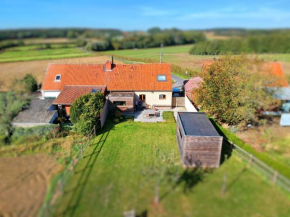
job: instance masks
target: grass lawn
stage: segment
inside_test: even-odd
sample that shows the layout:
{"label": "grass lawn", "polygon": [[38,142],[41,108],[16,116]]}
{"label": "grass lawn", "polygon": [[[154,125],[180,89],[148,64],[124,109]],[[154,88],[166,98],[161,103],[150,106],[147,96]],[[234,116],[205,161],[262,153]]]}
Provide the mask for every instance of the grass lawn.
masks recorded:
{"label": "grass lawn", "polygon": [[[269,184],[265,179],[250,169],[236,156],[233,156],[218,169],[211,171],[184,169],[180,163],[179,151],[175,140],[175,123],[137,123],[130,121],[125,121],[115,125],[109,120],[105,127],[86,150],[84,157],[78,164],[74,174],[65,188],[65,193],[60,202],[55,216],[122,216],[123,212],[134,209],[139,216],[218,216],[239,216],[287,216],[290,212],[290,199],[278,189]],[[222,182],[226,174],[226,183],[225,194],[221,194]],[[159,195],[160,203],[156,205],[153,204],[155,195]],[[159,194],[157,190],[159,185]]]}
{"label": "grass lawn", "polygon": [[57,48],[55,49],[31,50],[9,51],[5,51],[2,53],[0,53],[0,63],[3,62],[27,61],[35,60],[54,59],[64,58],[79,57],[83,57],[88,56],[91,54],[87,52],[83,52],[82,50],[75,48]]}

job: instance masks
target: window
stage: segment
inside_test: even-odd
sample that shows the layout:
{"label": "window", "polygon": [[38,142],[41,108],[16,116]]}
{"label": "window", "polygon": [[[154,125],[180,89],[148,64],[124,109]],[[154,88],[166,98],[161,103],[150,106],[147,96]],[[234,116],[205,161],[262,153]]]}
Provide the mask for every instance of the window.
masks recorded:
{"label": "window", "polygon": [[146,99],[146,95],[144,94],[140,94],[139,97],[140,100],[145,101]]}
{"label": "window", "polygon": [[61,79],[61,75],[59,74],[55,76],[55,81],[60,81]]}
{"label": "window", "polygon": [[166,80],[166,75],[158,75],[157,78],[158,81],[166,81],[167,79]]}
{"label": "window", "polygon": [[166,99],[166,95],[164,94],[160,94],[159,97],[160,100],[165,100]]}
{"label": "window", "polygon": [[126,101],[115,101],[112,103],[116,106],[126,106]]}

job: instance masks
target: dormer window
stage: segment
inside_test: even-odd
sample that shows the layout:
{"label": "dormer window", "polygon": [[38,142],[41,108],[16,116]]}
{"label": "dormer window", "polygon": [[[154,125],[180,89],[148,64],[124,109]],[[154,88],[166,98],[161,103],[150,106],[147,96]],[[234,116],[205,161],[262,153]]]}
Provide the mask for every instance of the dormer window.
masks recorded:
{"label": "dormer window", "polygon": [[61,75],[59,74],[55,76],[55,82],[60,82],[61,80]]}
{"label": "dormer window", "polygon": [[158,75],[157,77],[157,81],[167,81],[166,76],[167,75]]}

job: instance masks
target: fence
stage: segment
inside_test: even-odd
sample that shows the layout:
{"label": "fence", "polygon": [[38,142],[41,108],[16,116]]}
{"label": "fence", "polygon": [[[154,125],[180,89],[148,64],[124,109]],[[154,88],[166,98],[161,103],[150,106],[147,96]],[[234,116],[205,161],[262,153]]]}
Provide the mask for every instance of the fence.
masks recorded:
{"label": "fence", "polygon": [[249,166],[254,168],[260,172],[270,180],[273,184],[278,186],[287,191],[288,192],[290,192],[290,180],[285,177],[278,172],[267,165],[263,162],[258,159],[251,154],[229,141],[227,140],[229,143],[227,144],[232,150],[235,153],[244,160],[248,162]]}
{"label": "fence", "polygon": [[[61,197],[64,193],[64,187],[67,182],[73,173],[77,162],[83,158],[83,154],[87,147],[90,143],[92,137],[96,135],[96,127],[98,123],[93,128],[87,137],[85,143],[82,144],[79,151],[77,153],[75,158],[71,161],[70,165],[67,165],[64,171],[59,175],[53,181],[47,194],[48,196],[45,200],[39,214],[40,217],[48,217],[52,216],[54,211],[55,211],[57,203],[57,199]],[[57,198],[56,197],[57,194]]]}

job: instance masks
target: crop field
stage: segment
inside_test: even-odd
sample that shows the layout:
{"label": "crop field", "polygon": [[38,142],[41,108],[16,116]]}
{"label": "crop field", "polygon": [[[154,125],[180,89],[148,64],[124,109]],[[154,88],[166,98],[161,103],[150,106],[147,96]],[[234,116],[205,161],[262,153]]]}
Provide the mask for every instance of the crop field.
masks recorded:
{"label": "crop field", "polygon": [[[217,55],[191,55],[187,52],[195,45],[182,45],[180,46],[172,46],[163,48],[163,58],[162,56],[163,61],[169,63],[176,64],[185,68],[189,68],[198,71],[200,71],[203,65],[204,61],[211,61],[215,58],[220,57]],[[126,50],[106,51],[101,53],[104,53],[114,55],[119,55],[137,58],[150,58],[154,59],[159,60],[161,48],[149,48],[147,49],[136,49]],[[290,54],[262,54],[258,56],[267,61],[281,61],[286,75],[287,74],[290,75]]]}
{"label": "crop field", "polygon": [[241,159],[234,155],[224,162],[219,169],[213,170],[185,169],[181,166],[178,148],[175,137],[175,123],[138,123],[130,121],[124,121],[118,124],[108,121],[103,129],[86,150],[84,157],[78,164],[74,174],[65,187],[65,193],[59,202],[54,216],[122,216],[125,211],[135,210],[138,216],[203,216],[207,217],[214,216],[219,212],[219,216],[267,216],[271,217],[286,216],[290,213],[290,198],[279,189],[273,186],[261,176],[248,167]]}
{"label": "crop field", "polygon": [[[90,57],[72,58],[52,60],[40,60],[36,61],[16,62],[4,63],[0,63],[0,79],[1,83],[0,88],[1,91],[7,91],[13,89],[13,84],[15,79],[21,79],[27,74],[32,74],[36,78],[38,83],[42,83],[45,75],[46,70],[50,62],[51,63],[76,64],[104,64],[109,58],[105,56],[88,56]],[[116,60],[116,64],[121,62]]]}
{"label": "crop field", "polygon": [[90,52],[84,52],[83,50],[76,48],[60,48],[58,49],[52,49],[34,50],[30,50],[10,51],[5,51],[1,53],[0,54],[0,63],[3,62],[8,62],[27,61],[35,60],[54,59],[66,58],[90,56]]}

